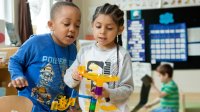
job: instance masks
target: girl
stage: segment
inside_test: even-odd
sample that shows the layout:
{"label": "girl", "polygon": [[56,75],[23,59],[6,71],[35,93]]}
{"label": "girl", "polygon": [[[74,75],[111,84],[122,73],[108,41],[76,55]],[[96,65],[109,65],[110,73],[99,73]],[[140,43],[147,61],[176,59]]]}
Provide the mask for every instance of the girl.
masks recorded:
{"label": "girl", "polygon": [[[123,11],[118,8],[118,6],[106,3],[102,6],[97,7],[95,12],[93,16],[92,23],[93,34],[96,41],[96,43],[91,45],[86,46],[80,49],[77,58],[71,67],[66,71],[66,75],[64,78],[65,83],[70,87],[74,87],[80,84],[79,91],[79,103],[81,108],[83,112],[89,112],[89,106],[91,101],[90,97],[94,95],[91,89],[95,85],[92,81],[82,77],[78,74],[77,70],[77,66],[82,65],[86,66],[87,71],[99,74],[107,74],[119,76],[120,80],[113,83],[108,83],[104,84],[103,88],[103,92],[101,96],[94,97],[99,99],[97,103],[95,112],[100,112],[104,111],[109,112],[128,112],[129,110],[127,106],[126,102],[133,90],[133,86],[132,69],[131,59],[129,54],[124,48],[120,46],[122,42],[119,38],[124,28],[124,21],[123,17],[124,15]],[[72,74],[70,78],[68,74]]]}

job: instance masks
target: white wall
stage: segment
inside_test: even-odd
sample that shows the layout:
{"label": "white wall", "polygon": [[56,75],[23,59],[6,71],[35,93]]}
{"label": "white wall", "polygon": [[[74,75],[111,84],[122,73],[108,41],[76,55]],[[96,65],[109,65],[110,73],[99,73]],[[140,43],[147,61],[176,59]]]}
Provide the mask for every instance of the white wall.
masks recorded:
{"label": "white wall", "polygon": [[[87,34],[91,34],[91,25],[90,27],[91,17],[93,15],[89,14],[95,11],[93,10],[98,6],[103,4],[107,2],[113,4],[115,4],[116,0],[73,0],[73,2],[79,6],[81,10],[82,14],[82,19],[80,35],[79,37],[82,38]],[[174,73],[174,79],[177,83],[180,89],[185,92],[196,92],[200,93],[200,86],[199,88],[200,82],[200,69],[196,69],[198,70],[175,70]],[[160,87],[161,87],[161,84],[158,78],[155,74],[155,72],[152,72],[154,78],[157,86]],[[136,88],[136,91],[138,91],[140,90]],[[197,61],[199,61],[198,59]]]}
{"label": "white wall", "polygon": [[115,0],[73,0],[73,2],[79,6],[81,10],[82,14],[81,29],[80,33],[79,38],[84,38],[85,35],[90,34],[91,34],[91,24],[92,16],[94,12],[96,7],[104,4],[105,3],[111,3],[113,4]]}

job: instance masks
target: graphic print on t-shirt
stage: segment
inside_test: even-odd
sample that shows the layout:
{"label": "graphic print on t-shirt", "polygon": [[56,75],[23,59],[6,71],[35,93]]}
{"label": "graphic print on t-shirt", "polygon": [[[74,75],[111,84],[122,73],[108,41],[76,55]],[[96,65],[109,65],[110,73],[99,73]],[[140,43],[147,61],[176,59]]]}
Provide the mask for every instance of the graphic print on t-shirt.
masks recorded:
{"label": "graphic print on t-shirt", "polygon": [[[100,74],[98,75],[105,74],[110,75],[111,71],[110,73],[111,69],[111,64],[112,66],[111,62],[95,61],[89,61],[87,64],[87,71],[90,72]],[[95,111],[97,112],[101,112],[101,110],[106,111],[110,111],[110,112],[114,111],[113,112],[117,110],[117,107],[108,102],[107,103],[103,97],[102,99],[98,99],[98,102],[97,102]],[[90,91],[86,91],[88,95],[89,94],[90,94],[91,88],[95,87],[95,83],[93,81],[89,80],[87,80],[85,87],[88,89],[86,90],[90,90]],[[90,103],[90,101],[89,100],[85,100],[85,105],[86,103],[85,110],[86,111],[88,111]]]}

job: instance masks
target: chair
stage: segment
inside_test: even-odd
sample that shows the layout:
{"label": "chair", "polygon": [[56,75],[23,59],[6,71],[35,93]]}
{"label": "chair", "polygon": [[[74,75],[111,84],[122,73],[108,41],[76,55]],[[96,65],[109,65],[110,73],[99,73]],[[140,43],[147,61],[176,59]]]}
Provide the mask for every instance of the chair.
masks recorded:
{"label": "chair", "polygon": [[32,101],[25,97],[21,96],[13,95],[9,95],[11,96],[4,96],[0,97],[0,112],[31,112],[33,105]]}

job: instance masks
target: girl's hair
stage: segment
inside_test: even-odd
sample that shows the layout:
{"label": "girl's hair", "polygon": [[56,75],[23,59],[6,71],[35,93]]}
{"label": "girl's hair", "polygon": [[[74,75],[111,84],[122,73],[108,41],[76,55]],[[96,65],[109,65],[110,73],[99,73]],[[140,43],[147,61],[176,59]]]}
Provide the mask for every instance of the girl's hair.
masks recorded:
{"label": "girl's hair", "polygon": [[56,2],[52,7],[50,13],[50,18],[53,19],[55,18],[55,14],[62,8],[60,7],[66,6],[70,6],[75,7],[80,10],[78,6],[71,2],[63,1],[58,1],[60,2]]}
{"label": "girl's hair", "polygon": [[168,64],[165,64],[158,66],[156,70],[158,72],[162,75],[165,75],[167,73],[169,78],[172,78],[173,76],[173,68]]}
{"label": "girl's hair", "polygon": [[[124,22],[124,17],[123,19],[124,13],[122,10],[121,11],[117,5],[112,5],[108,3],[105,4],[96,8],[95,12],[92,19],[92,22],[94,22],[96,18],[97,18],[99,14],[109,15],[118,27],[123,26]],[[122,45],[121,35],[118,35],[118,38],[115,39],[115,43],[121,45]]]}

